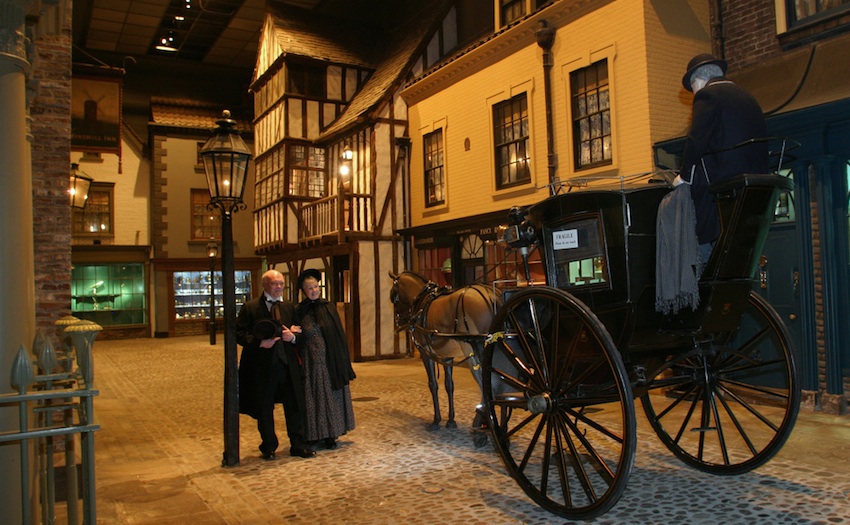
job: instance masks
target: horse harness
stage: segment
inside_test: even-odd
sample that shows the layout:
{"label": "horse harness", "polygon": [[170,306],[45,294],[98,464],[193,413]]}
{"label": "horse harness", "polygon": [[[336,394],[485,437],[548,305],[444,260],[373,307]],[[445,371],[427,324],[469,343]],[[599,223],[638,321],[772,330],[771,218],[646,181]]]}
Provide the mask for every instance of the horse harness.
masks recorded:
{"label": "horse harness", "polygon": [[[470,334],[469,320],[462,308],[463,298],[468,291],[472,289],[482,297],[490,308],[494,307],[491,298],[482,293],[478,288],[470,286],[455,290],[445,286],[441,287],[429,280],[413,300],[411,306],[411,313],[405,322],[414,344],[420,352],[430,355],[435,354],[429,348],[436,337],[446,337],[463,341],[469,343],[481,341],[487,338],[488,334]],[[439,297],[456,293],[461,293],[460,297],[456,304],[454,315],[455,333],[447,333],[426,329],[427,314],[432,302]],[[462,318],[464,332],[458,332],[458,328]],[[471,352],[468,357],[464,358],[458,365],[475,356]],[[416,336],[418,334],[424,337],[421,343]]]}

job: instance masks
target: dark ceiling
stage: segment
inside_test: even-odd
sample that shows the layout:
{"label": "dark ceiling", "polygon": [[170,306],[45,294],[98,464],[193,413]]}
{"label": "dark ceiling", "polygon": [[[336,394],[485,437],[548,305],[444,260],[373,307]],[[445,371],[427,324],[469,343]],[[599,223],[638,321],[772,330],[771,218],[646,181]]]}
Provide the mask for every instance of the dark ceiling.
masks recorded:
{"label": "dark ceiling", "polygon": [[[254,68],[261,26],[265,11],[265,0],[73,0],[73,38],[76,62],[87,62],[93,59],[114,63],[115,57],[166,57],[209,65],[243,68]],[[288,0],[280,2],[310,9],[327,2],[326,0]],[[156,49],[163,44],[166,50]]]}

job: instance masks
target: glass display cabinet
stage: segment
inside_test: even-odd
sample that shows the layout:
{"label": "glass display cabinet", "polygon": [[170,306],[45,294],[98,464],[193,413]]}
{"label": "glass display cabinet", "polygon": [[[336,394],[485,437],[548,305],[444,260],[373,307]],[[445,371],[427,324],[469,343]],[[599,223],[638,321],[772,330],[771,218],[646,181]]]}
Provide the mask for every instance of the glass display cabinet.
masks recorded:
{"label": "glass display cabinet", "polygon": [[[174,315],[175,321],[197,320],[201,319],[210,320],[210,301],[213,293],[215,297],[215,315],[217,319],[223,318],[224,313],[223,294],[220,271],[216,271],[213,275],[213,282],[211,282],[209,271],[179,271],[173,273],[174,309]],[[244,302],[248,301],[252,296],[252,289],[251,271],[245,270],[236,270],[235,275],[236,307],[238,312]]]}
{"label": "glass display cabinet", "polygon": [[147,324],[147,306],[145,284],[145,265],[141,263],[116,263],[112,264],[75,264],[71,272],[72,315],[80,319],[90,320],[104,327]]}

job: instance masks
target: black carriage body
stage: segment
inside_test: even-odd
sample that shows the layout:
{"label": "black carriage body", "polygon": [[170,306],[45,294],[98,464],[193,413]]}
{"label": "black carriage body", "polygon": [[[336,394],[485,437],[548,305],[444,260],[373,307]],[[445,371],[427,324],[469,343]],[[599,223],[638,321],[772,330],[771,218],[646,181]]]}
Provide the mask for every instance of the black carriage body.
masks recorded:
{"label": "black carriage body", "polygon": [[[523,287],[508,291],[493,321],[482,361],[483,410],[496,448],[510,474],[530,498],[554,514],[573,520],[591,519],[608,511],[622,495],[633,467],[636,450],[635,399],[639,398],[648,422],[664,445],[688,466],[717,475],[738,475],[764,464],[782,447],[794,426],[801,396],[789,333],[778,314],[751,287],[780,190],[791,188],[786,178],[768,175],[742,175],[710,187],[716,194],[723,230],[699,283],[700,305],[668,316],[655,312],[656,222],[660,202],[672,189],[664,182],[582,190],[554,196],[529,208],[520,230],[537,239],[545,267],[547,285]],[[511,238],[524,243],[519,234]]]}
{"label": "black carriage body", "polygon": [[551,197],[529,208],[528,218],[537,228],[548,285],[567,291],[586,304],[603,323],[627,362],[642,355],[667,354],[671,349],[688,347],[687,341],[698,341],[701,333],[734,330],[738,325],[742,311],[747,305],[757,265],[772,219],[776,201],[781,190],[790,188],[791,182],[782,176],[745,174],[714,185],[710,189],[716,195],[723,230],[700,281],[700,303],[696,311],[685,309],[674,315],[663,315],[655,311],[656,243],[656,223],[659,203],[671,189],[667,184],[652,181],[606,189],[585,189]]}

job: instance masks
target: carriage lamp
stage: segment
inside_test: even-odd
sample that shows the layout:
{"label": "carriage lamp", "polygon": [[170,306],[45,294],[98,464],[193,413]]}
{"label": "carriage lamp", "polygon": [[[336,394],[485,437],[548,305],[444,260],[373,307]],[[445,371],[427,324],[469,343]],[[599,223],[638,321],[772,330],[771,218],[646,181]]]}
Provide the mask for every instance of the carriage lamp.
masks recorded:
{"label": "carriage lamp", "polygon": [[207,252],[209,260],[210,272],[210,276],[209,280],[210,284],[210,296],[209,327],[210,345],[216,345],[216,339],[215,297],[215,263],[218,252],[218,244],[212,241],[207,244]]}
{"label": "carriage lamp", "polygon": [[224,317],[224,449],[222,466],[233,466],[239,464],[238,363],[237,358],[236,325],[235,271],[232,224],[232,214],[240,209],[244,209],[248,206],[242,201],[249,161],[252,155],[239,133],[229,111],[225,110],[221,119],[216,122],[217,127],[199,152],[203,162],[211,198],[208,209],[218,208],[222,212],[221,259]]}
{"label": "carriage lamp", "polygon": [[84,208],[87,201],[89,189],[94,179],[79,169],[78,163],[72,163],[71,166],[69,194],[70,196],[70,205],[75,208]]}
{"label": "carriage lamp", "polygon": [[515,205],[508,213],[509,225],[499,225],[497,238],[498,242],[513,248],[527,248],[536,242],[536,229],[534,225],[524,217],[526,214],[524,209]]}

